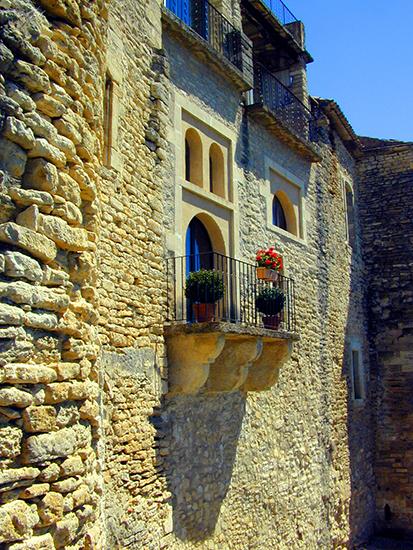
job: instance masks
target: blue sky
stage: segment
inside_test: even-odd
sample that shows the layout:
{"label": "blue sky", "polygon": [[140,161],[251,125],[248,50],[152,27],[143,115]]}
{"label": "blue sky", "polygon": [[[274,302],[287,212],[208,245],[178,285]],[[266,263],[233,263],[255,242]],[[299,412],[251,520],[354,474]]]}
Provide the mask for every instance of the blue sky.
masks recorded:
{"label": "blue sky", "polygon": [[413,0],[285,0],[287,6],[306,26],[307,48],[314,58],[314,62],[308,66],[309,90],[312,95],[336,99],[357,133],[374,137],[413,141]]}

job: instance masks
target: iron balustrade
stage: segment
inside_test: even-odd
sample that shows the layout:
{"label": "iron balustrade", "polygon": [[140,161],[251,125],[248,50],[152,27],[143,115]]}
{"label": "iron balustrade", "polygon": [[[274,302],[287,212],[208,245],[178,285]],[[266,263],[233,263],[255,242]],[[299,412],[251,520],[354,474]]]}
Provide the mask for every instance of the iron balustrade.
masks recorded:
{"label": "iron balustrade", "polygon": [[294,23],[298,21],[297,19],[287,7],[282,0],[263,0],[263,2],[273,13],[277,18],[283,25],[287,25],[291,23]]}
{"label": "iron balustrade", "polygon": [[242,72],[251,74],[252,70],[252,48],[250,43],[245,40],[240,31],[233,26],[215,7],[206,0],[165,0],[165,4],[168,9],[182,21],[198,34],[201,38],[208,42],[213,49],[224,56],[236,67]]}
{"label": "iron balustrade", "polygon": [[260,104],[266,107],[291,131],[300,138],[315,140],[315,119],[312,113],[300,100],[294,93],[290,90],[273,74],[256,62],[254,68],[254,88],[249,97],[249,102],[253,104]]}
{"label": "iron balustrade", "polygon": [[[275,282],[257,279],[256,265],[213,252],[200,254],[173,257],[166,259],[167,281],[167,322],[193,323],[206,321],[198,319],[194,304],[204,303],[214,295],[219,298],[211,308],[211,321],[222,321],[256,327],[264,327],[263,316],[277,316],[275,330],[291,332],[295,332],[294,283],[292,279],[277,273]],[[218,288],[209,287],[208,292],[209,296],[205,297],[205,290],[200,287],[198,293],[192,286],[192,299],[186,298],[185,291],[189,274],[203,269],[212,271],[218,275],[215,283]],[[259,296],[273,289],[278,289],[278,297],[282,293],[283,308],[278,313],[275,301],[273,310],[269,309],[265,314],[260,313],[257,308],[256,301]]]}

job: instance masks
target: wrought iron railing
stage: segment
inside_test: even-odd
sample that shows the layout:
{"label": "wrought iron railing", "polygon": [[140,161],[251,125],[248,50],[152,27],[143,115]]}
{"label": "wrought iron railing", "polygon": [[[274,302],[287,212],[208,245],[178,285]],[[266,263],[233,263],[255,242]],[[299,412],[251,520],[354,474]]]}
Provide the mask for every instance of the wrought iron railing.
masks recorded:
{"label": "wrought iron railing", "polygon": [[283,25],[287,25],[291,23],[294,23],[298,21],[297,19],[287,7],[282,0],[262,0],[264,4],[268,7],[279,20]]}
{"label": "wrought iron railing", "polygon": [[248,104],[260,104],[268,108],[291,132],[300,137],[306,139],[315,140],[316,137],[315,128],[316,130],[315,119],[311,111],[301,101],[298,97],[270,72],[261,65],[255,62],[254,67],[254,88],[249,94]]}
{"label": "wrought iron railing", "polygon": [[232,25],[215,7],[206,0],[164,0],[167,8],[193,30],[203,39],[208,42],[213,49],[224,56],[236,67],[243,73],[252,74],[252,48],[250,43],[242,36],[241,32]]}
{"label": "wrought iron railing", "polygon": [[[295,332],[294,283],[292,279],[277,273],[274,281],[258,279],[255,265],[216,253],[201,254],[168,258],[166,262],[167,274],[167,322],[194,323],[208,321],[223,321],[245,325],[268,328],[275,330]],[[215,272],[215,277],[201,277],[208,280],[208,284],[192,280],[192,274],[204,270]],[[264,313],[259,311],[262,304],[264,297],[267,307]]]}

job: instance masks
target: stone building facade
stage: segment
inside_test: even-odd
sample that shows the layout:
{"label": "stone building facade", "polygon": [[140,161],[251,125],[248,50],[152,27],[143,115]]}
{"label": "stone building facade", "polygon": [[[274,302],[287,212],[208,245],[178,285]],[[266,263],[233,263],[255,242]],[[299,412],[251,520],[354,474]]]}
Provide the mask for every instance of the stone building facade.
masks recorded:
{"label": "stone building facade", "polygon": [[[358,139],[336,102],[308,96],[305,67],[312,59],[305,46],[303,25],[285,12],[275,14],[260,0],[234,2],[98,0],[0,0],[0,547],[12,550],[68,548],[199,549],[346,548],[364,544],[377,528],[409,531],[411,524],[409,402],[412,275],[411,195],[413,148],[408,144]],[[225,288],[211,320],[199,323],[184,297],[187,276],[201,268],[218,273]],[[254,305],[261,284],[281,290],[286,301],[276,329],[265,327]],[[272,246],[283,255],[284,268],[276,283],[256,283],[255,251]],[[383,203],[393,218],[389,224],[383,216]]]}

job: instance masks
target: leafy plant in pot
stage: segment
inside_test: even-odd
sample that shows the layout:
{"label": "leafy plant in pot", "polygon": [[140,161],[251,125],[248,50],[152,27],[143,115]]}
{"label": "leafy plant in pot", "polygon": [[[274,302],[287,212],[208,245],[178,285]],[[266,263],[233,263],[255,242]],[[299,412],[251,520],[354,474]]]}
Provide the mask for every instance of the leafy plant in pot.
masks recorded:
{"label": "leafy plant in pot", "polygon": [[202,269],[198,271],[190,273],[186,280],[185,295],[188,300],[192,305],[194,316],[197,322],[207,322],[213,320],[216,315],[216,302],[223,298],[224,294],[224,282],[222,278],[222,274],[218,271]]}
{"label": "leafy plant in pot", "polygon": [[285,304],[285,297],[284,293],[280,288],[273,286],[266,286],[260,290],[256,297],[255,302],[257,310],[263,314],[262,320],[265,328],[276,330],[278,329],[281,321],[281,313]]}

